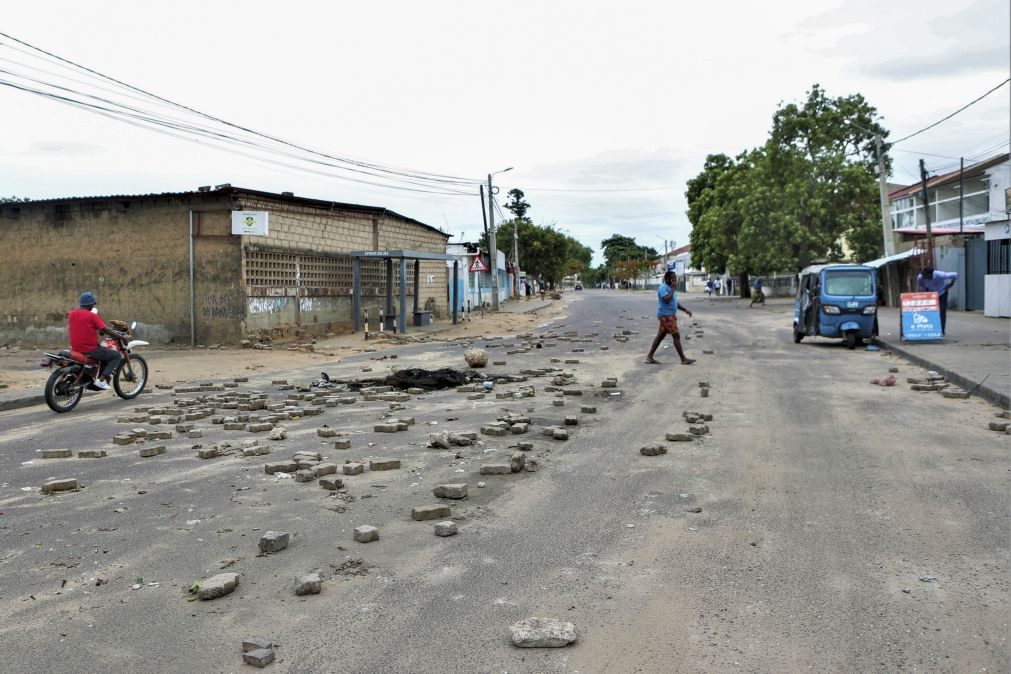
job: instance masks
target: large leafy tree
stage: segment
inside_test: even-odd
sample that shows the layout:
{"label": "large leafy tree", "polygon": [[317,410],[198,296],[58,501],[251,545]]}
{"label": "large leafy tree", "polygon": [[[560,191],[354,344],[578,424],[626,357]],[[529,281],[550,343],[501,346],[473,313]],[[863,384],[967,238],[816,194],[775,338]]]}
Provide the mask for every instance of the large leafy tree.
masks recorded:
{"label": "large leafy tree", "polygon": [[688,181],[686,193],[693,230],[691,237],[693,254],[708,270],[742,275],[746,289],[747,274],[797,270],[814,261],[853,258],[864,261],[880,254],[880,216],[875,168],[874,135],[887,136],[887,131],[874,120],[877,111],[860,95],[831,98],[816,84],[802,104],[790,103],[777,109],[768,139],[760,148],[743,153],[732,160],[725,155],[709,155],[701,174]]}
{"label": "large leafy tree", "polygon": [[[589,265],[592,255],[592,250],[558,230],[552,225],[538,225],[526,220],[513,219],[500,224],[496,231],[496,243],[500,251],[511,250],[515,226],[518,237],[522,269],[532,276],[552,284],[558,283],[565,275],[578,272]],[[479,242],[482,247],[487,247],[487,238],[483,234]]]}

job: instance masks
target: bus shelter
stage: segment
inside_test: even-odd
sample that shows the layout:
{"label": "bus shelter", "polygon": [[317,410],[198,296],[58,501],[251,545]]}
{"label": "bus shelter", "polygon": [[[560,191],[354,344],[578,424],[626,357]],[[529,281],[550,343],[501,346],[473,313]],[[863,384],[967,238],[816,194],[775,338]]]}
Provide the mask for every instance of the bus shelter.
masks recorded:
{"label": "bus shelter", "polygon": [[[353,301],[354,331],[358,332],[362,330],[361,271],[361,259],[385,259],[386,271],[386,294],[385,313],[387,317],[394,315],[393,287],[394,283],[394,260],[398,261],[399,281],[399,309],[396,313],[396,330],[401,333],[407,333],[407,264],[410,259],[414,265],[413,304],[413,325],[424,325],[424,313],[419,306],[420,288],[420,262],[423,260],[454,261],[452,287],[456,289],[459,276],[459,261],[455,256],[421,251],[401,250],[388,250],[386,251],[356,251],[351,253],[353,268]],[[457,302],[453,302],[452,316],[454,325],[458,323],[458,311]]]}

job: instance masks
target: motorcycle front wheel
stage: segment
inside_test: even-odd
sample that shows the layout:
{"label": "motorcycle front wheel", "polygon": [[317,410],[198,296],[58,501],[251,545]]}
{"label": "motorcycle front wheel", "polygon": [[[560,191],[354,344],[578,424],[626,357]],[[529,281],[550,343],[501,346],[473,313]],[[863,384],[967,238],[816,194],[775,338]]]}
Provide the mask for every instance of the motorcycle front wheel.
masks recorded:
{"label": "motorcycle front wheel", "polygon": [[118,396],[127,400],[135,398],[142,392],[146,385],[148,377],[148,367],[146,362],[140,355],[131,355],[129,361],[124,360],[113,377],[113,387]]}
{"label": "motorcycle front wheel", "polygon": [[69,412],[77,405],[83,395],[83,387],[77,384],[76,373],[74,367],[63,367],[52,373],[47,382],[45,389],[45,399],[48,406],[57,413]]}

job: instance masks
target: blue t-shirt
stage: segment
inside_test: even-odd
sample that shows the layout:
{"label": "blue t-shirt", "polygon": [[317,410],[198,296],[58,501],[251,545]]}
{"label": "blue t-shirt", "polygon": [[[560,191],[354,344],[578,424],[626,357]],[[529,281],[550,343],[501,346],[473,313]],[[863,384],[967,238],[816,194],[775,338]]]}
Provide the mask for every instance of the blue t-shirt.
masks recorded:
{"label": "blue t-shirt", "polygon": [[669,304],[663,301],[663,297],[670,293],[673,289],[668,285],[662,283],[657,290],[658,294],[657,317],[676,315],[678,306],[676,291]]}
{"label": "blue t-shirt", "polygon": [[946,288],[949,284],[949,282],[953,282],[959,278],[958,272],[946,272],[934,270],[932,279],[923,278],[922,274],[918,275],[917,280],[917,284],[919,292],[938,292],[940,296],[948,293]]}

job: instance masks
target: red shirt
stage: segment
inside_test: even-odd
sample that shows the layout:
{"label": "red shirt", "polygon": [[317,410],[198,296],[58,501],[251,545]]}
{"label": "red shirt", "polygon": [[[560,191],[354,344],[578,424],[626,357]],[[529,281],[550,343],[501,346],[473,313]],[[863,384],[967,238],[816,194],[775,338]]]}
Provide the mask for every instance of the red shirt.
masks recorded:
{"label": "red shirt", "polygon": [[90,310],[82,309],[76,309],[68,313],[70,343],[73,350],[86,354],[98,348],[99,344],[97,331],[106,328],[106,325],[98,315]]}

